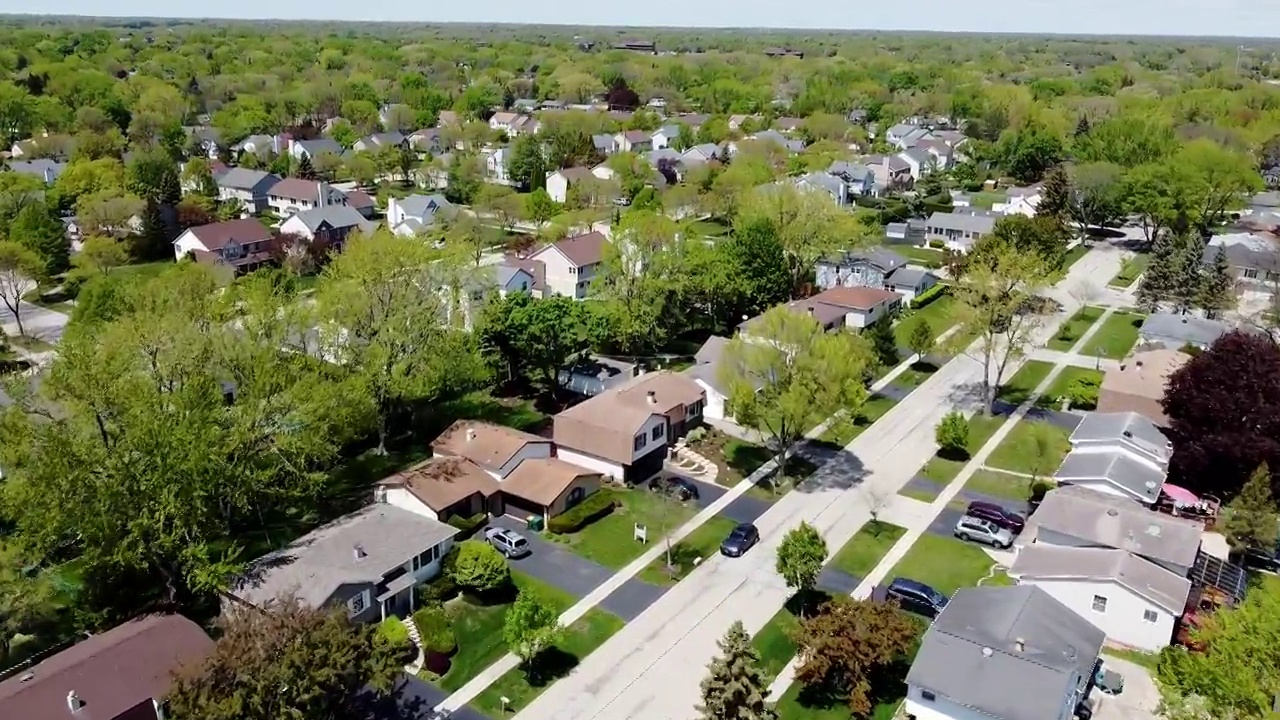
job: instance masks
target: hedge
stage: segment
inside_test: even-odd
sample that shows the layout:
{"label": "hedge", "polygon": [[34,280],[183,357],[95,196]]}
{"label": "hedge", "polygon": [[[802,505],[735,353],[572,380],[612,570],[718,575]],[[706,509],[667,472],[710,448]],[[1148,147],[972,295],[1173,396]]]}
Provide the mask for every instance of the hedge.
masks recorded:
{"label": "hedge", "polygon": [[911,302],[910,308],[914,309],[918,309],[926,306],[945,294],[949,291],[949,286],[941,283],[937,283],[915,297]]}
{"label": "hedge", "polygon": [[552,533],[561,534],[572,533],[599,519],[608,515],[614,510],[618,503],[614,490],[602,489],[589,496],[578,505],[562,514],[551,519],[547,525],[547,530]]}
{"label": "hedge", "polygon": [[459,516],[451,516],[447,521],[449,525],[460,530],[455,537],[455,541],[461,541],[470,538],[488,524],[489,516],[483,512],[469,517]]}
{"label": "hedge", "polygon": [[928,241],[928,246],[936,249],[940,249],[945,247],[945,242],[942,240],[933,239]]}

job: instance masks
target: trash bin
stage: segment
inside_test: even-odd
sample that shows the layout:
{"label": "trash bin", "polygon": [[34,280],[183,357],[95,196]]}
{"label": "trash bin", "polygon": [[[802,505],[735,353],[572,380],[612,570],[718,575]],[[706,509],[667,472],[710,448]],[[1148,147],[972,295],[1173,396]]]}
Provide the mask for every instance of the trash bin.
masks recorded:
{"label": "trash bin", "polygon": [[528,530],[537,532],[542,530],[544,525],[544,520],[542,516],[538,515],[531,515],[526,518],[526,525]]}

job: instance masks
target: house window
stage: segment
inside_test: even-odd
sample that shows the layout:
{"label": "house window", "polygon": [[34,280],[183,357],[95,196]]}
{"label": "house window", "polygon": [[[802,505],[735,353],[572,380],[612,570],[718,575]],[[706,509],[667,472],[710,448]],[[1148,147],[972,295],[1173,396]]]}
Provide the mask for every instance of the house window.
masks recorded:
{"label": "house window", "polygon": [[647,442],[646,436],[643,433],[636,436],[634,440],[634,450],[638,451],[642,449],[646,446]]}
{"label": "house window", "polygon": [[662,425],[658,425],[653,428],[651,434],[651,439],[656,441],[660,439],[663,435],[664,429]]}
{"label": "house window", "polygon": [[1258,276],[1258,270],[1255,268],[1242,268],[1241,273],[1242,277],[1249,279],[1256,279]]}
{"label": "house window", "polygon": [[691,416],[698,416],[702,414],[703,406],[703,401],[699,400],[689,406],[687,414]]}
{"label": "house window", "polygon": [[936,700],[936,696],[934,692],[927,690],[921,690],[921,697],[923,700],[932,702]]}
{"label": "house window", "polygon": [[1105,613],[1107,605],[1107,598],[1099,595],[1094,595],[1092,601],[1092,609],[1096,612]]}
{"label": "house window", "polygon": [[566,509],[574,507],[584,499],[585,495],[585,490],[580,486],[572,488],[566,500]]}
{"label": "house window", "polygon": [[578,268],[574,266],[570,266],[569,269],[569,273],[572,275],[576,275],[578,272]]}
{"label": "house window", "polygon": [[349,615],[353,616],[357,615],[366,609],[366,605],[365,590],[350,598],[348,602]]}
{"label": "house window", "polygon": [[1150,623],[1155,623],[1158,619],[1158,615],[1156,611],[1152,610],[1144,610],[1143,617],[1143,621]]}
{"label": "house window", "polygon": [[412,563],[412,571],[417,572],[420,568],[421,564],[420,563],[420,556],[414,556]]}

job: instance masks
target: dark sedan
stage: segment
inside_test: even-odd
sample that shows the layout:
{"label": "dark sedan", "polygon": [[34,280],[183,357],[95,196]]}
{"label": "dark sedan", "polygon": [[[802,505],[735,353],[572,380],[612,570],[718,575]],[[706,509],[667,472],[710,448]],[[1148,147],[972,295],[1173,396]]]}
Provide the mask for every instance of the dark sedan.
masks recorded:
{"label": "dark sedan", "polygon": [[973,501],[968,506],[966,511],[967,515],[989,521],[1001,528],[1006,529],[1014,535],[1019,535],[1024,529],[1026,523],[1023,517],[1006,509],[998,504],[980,501]]}
{"label": "dark sedan", "polygon": [[649,485],[650,489],[655,492],[662,492],[681,501],[695,500],[699,498],[699,491],[696,484],[684,478],[672,476],[654,478]]}
{"label": "dark sedan", "polygon": [[739,557],[759,541],[759,533],[757,527],[750,523],[742,523],[735,527],[721,545],[720,550],[721,554],[730,557]]}

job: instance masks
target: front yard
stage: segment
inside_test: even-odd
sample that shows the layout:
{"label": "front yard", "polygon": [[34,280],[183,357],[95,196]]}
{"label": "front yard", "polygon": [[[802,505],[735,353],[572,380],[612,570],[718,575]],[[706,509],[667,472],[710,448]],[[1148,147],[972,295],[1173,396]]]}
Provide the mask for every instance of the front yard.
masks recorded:
{"label": "front yard", "polygon": [[920,471],[921,475],[937,484],[937,490],[926,491],[908,486],[898,492],[899,494],[926,502],[932,502],[940,491],[954,479],[968,462],[968,458],[973,456],[990,439],[1006,419],[1002,416],[990,416],[976,413],[969,421],[968,457],[962,458],[949,458],[937,455],[930,459]]}
{"label": "front yard", "polygon": [[1044,421],[1024,420],[1015,425],[986,461],[988,466],[1015,472],[1040,476],[1053,473],[1061,463],[1070,448],[1069,431]]}
{"label": "front yard", "polygon": [[1036,389],[1048,376],[1054,367],[1053,363],[1035,360],[1028,360],[1022,366],[1008,381],[1001,385],[997,392],[997,398],[1013,405],[1020,405],[1031,397]]}
{"label": "front yard", "polygon": [[1010,508],[1020,513],[1025,510],[1025,504],[1031,493],[1031,479],[990,469],[981,469],[976,472],[965,485],[965,489],[975,493],[1016,502],[1023,504]]}
{"label": "front yard", "polygon": [[1076,343],[1103,314],[1105,309],[1095,306],[1084,306],[1061,325],[1054,337],[1048,341],[1047,346],[1050,350],[1063,351],[1069,351]]}
{"label": "front yard", "polygon": [[1139,330],[1146,316],[1144,314],[1121,311],[1115,311],[1091,338],[1081,353],[1113,359],[1121,359],[1127,356],[1139,339]]}
{"label": "front yard", "polygon": [[1129,288],[1146,269],[1150,262],[1150,253],[1140,253],[1127,258],[1124,262],[1121,269],[1113,279],[1109,281],[1108,285],[1119,288]]}
{"label": "front yard", "polygon": [[906,347],[911,333],[914,328],[922,319],[928,323],[935,340],[954,325],[958,319],[955,299],[950,294],[944,294],[923,307],[918,309],[911,310],[909,316],[905,317],[894,326],[895,339],[899,346]]}
{"label": "front yard", "polygon": [[695,442],[689,442],[688,447],[717,465],[718,471],[716,483],[726,487],[733,487],[771,459],[773,455],[767,448],[732,437],[707,426],[705,435]]}
{"label": "front yard", "polygon": [[682,525],[698,512],[693,502],[681,503],[660,493],[650,492],[645,485],[632,489],[613,490],[621,503],[613,512],[572,533],[562,534],[546,533],[543,537],[566,545],[576,553],[605,567],[616,570],[624,567],[646,550],[646,546],[634,540],[634,525],[639,524],[648,527],[650,543],[660,542],[665,535]]}
{"label": "front yard", "polygon": [[886,522],[873,520],[866,523],[858,531],[835,555],[829,562],[831,566],[859,579],[866,577],[906,532],[905,528]]}
{"label": "front yard", "polygon": [[1037,404],[1046,407],[1051,406],[1056,409],[1060,406],[1063,399],[1069,400],[1071,409],[1091,410],[1096,407],[1099,389],[1104,375],[1103,371],[1073,366],[1069,366],[1064,368]]}
{"label": "front yard", "polygon": [[886,580],[898,577],[908,578],[927,584],[949,598],[959,588],[977,586],[982,579],[988,576],[996,563],[979,545],[962,541],[951,537],[926,533],[920,537],[907,553],[887,575]]}
{"label": "front yard", "polygon": [[691,572],[706,558],[718,552],[721,543],[738,523],[728,518],[718,515],[712,517],[671,547],[672,568],[668,569],[666,551],[662,554],[639,573],[639,580],[661,587],[673,585]]}

